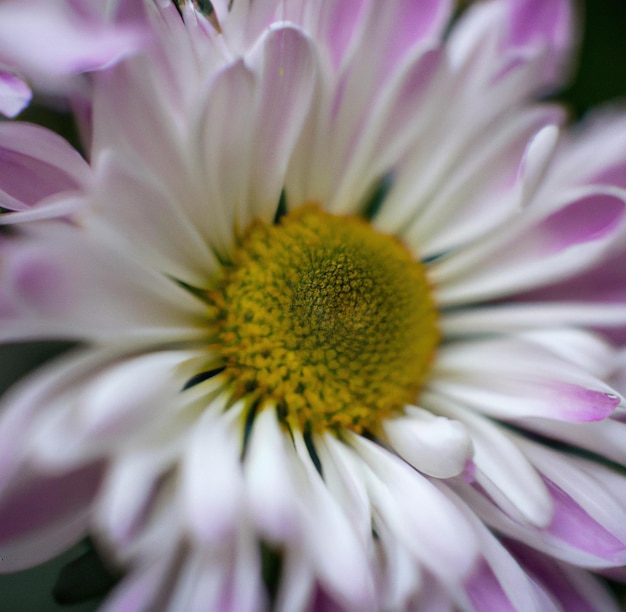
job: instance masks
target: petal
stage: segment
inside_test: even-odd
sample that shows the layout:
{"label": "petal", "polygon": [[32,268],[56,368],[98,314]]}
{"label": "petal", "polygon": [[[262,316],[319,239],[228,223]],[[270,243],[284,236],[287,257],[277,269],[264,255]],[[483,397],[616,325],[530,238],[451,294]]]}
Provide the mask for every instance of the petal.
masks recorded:
{"label": "petal", "polygon": [[89,507],[99,486],[101,471],[100,466],[91,466],[59,476],[38,476],[34,474],[19,475],[8,488],[3,490],[0,505],[0,572],[12,572],[39,564],[59,554],[78,540],[86,531],[90,514]]}
{"label": "petal", "polygon": [[309,560],[304,552],[292,545],[286,550],[279,589],[276,597],[275,608],[276,612],[290,612],[294,610],[306,609],[310,604],[314,583],[314,576]]}
{"label": "petal", "polygon": [[551,520],[553,509],[552,501],[545,485],[532,465],[508,435],[490,421],[476,416],[462,406],[448,400],[427,394],[424,399],[425,405],[437,412],[463,423],[471,438],[475,452],[473,459],[476,469],[474,478],[496,503],[506,512],[517,519],[544,528]]}
{"label": "petal", "polygon": [[28,239],[10,239],[0,245],[3,249],[2,291],[18,315],[4,320],[0,336],[16,338],[75,337],[106,337],[108,341],[117,336],[142,335],[147,338],[169,335],[178,341],[191,336],[197,338],[204,308],[198,300],[171,280],[140,263],[119,239],[99,227],[97,231],[92,228],[50,223],[46,224],[29,224]]}
{"label": "petal", "polygon": [[102,612],[141,612],[148,609],[155,604],[155,600],[159,598],[160,591],[167,578],[173,561],[171,553],[160,555],[154,558],[150,564],[139,568],[134,571],[118,586],[113,591],[107,598],[102,607]]}
{"label": "petal", "polygon": [[438,417],[425,410],[412,407],[406,407],[406,417],[388,419],[382,425],[394,451],[417,469],[435,478],[449,478],[461,474],[472,456],[473,451],[471,437],[461,423],[442,417]]}
{"label": "petal", "polygon": [[[548,303],[538,302],[501,304],[496,306],[476,307],[447,313],[442,317],[441,326],[443,334],[449,338],[473,336],[488,333],[516,332],[522,330],[532,330],[567,326],[605,328],[611,329],[626,326],[626,310],[621,303],[584,303],[580,301],[563,301],[562,303]],[[585,292],[577,291],[579,300],[584,296]]]}
{"label": "petal", "polygon": [[[258,84],[256,76],[241,59],[218,73],[212,81],[206,95],[206,100],[200,113],[192,147],[197,151],[198,167],[197,172],[206,200],[211,203],[210,215],[205,209],[197,218],[197,223],[217,251],[227,256],[232,253],[237,237],[249,224],[250,176],[253,150],[256,146],[253,128],[256,111],[254,107],[254,89]],[[229,117],[229,121],[224,121],[225,116]]]}
{"label": "petal", "polygon": [[43,0],[32,0],[28,2],[14,0],[1,3],[0,12],[0,54],[22,72],[34,78],[43,86],[54,90],[67,84],[63,77],[82,72],[101,68],[138,49],[146,43],[146,32],[140,24],[130,22],[106,23],[103,15],[90,14],[87,10],[76,11],[69,2],[50,2]]}
{"label": "petal", "polygon": [[337,440],[327,433],[322,439],[315,437],[315,448],[323,468],[324,481],[332,495],[338,502],[346,516],[350,517],[353,528],[364,547],[369,547],[372,537],[372,515],[369,498],[366,489],[363,471],[355,464],[349,449],[343,442]]}
{"label": "petal", "polygon": [[344,606],[356,609],[367,609],[372,606],[373,594],[373,583],[363,542],[358,537],[351,523],[351,517],[347,516],[326,486],[311,460],[304,441],[299,433],[294,432],[296,448],[293,452],[292,461],[299,471],[300,496],[302,513],[302,530],[305,548],[322,587]]}
{"label": "petal", "polygon": [[146,263],[166,274],[192,286],[203,288],[210,283],[210,278],[219,268],[217,258],[186,213],[186,202],[182,203],[155,175],[139,168],[137,163],[121,156],[104,152],[99,160],[93,197],[105,222],[113,226],[116,233],[123,236],[138,255],[141,250]]}
{"label": "petal", "polygon": [[318,61],[312,41],[298,29],[287,26],[275,26],[268,31],[256,53],[252,54],[249,61],[260,73],[259,92],[256,113],[258,119],[255,132],[250,193],[252,200],[248,219],[259,217],[268,221],[273,220],[284,183],[288,162],[312,103],[312,96],[318,76]]}
{"label": "petal", "polygon": [[290,456],[285,446],[291,443],[280,427],[272,408],[266,408],[256,416],[246,451],[244,467],[248,500],[253,522],[260,533],[271,542],[281,543],[288,542],[297,534],[297,516],[293,478],[289,468]]}
{"label": "petal", "polygon": [[613,389],[597,378],[539,346],[520,339],[482,340],[454,343],[440,350],[429,388],[438,393],[456,400],[477,410],[496,417],[507,419],[532,416],[575,422],[599,421],[610,416],[620,404],[621,398]]}
{"label": "petal", "polygon": [[24,210],[36,204],[45,198],[62,192],[75,191],[89,182],[90,170],[84,159],[63,138],[44,128],[26,123],[14,122],[1,122],[0,127],[0,206],[12,210]]}
{"label": "petal", "polygon": [[588,571],[574,567],[568,564],[556,562],[545,554],[539,553],[516,543],[509,543],[509,547],[533,579],[544,585],[549,593],[558,601],[562,610],[580,610],[580,612],[593,612],[597,610],[604,610],[612,612],[617,612],[619,608],[616,602],[605,585]]}
{"label": "petal", "polygon": [[108,542],[114,545],[119,556],[126,546],[132,545],[133,540],[141,529],[149,511],[151,503],[158,490],[159,480],[175,462],[180,451],[179,445],[168,444],[162,448],[146,450],[138,449],[133,452],[119,452],[106,474],[94,512],[93,521],[96,532],[104,534]]}
{"label": "petal", "polygon": [[544,78],[548,83],[553,82],[559,78],[574,42],[574,31],[572,2],[565,0],[514,0],[510,4],[509,27],[505,44],[510,48],[520,52],[530,52],[534,51],[539,52],[544,63]]}
{"label": "petal", "polygon": [[243,510],[243,496],[244,492],[243,477],[240,462],[240,426],[238,422],[242,406],[235,406],[223,415],[219,414],[223,408],[223,398],[205,411],[193,428],[185,455],[182,461],[183,469],[181,492],[185,517],[190,530],[198,541],[204,544],[219,545],[233,537]]}
{"label": "petal", "polygon": [[490,299],[556,282],[587,268],[599,260],[617,240],[623,227],[626,202],[625,194],[618,190],[582,189],[574,199],[567,201],[549,214],[539,216],[531,206],[525,220],[521,219],[480,242],[431,265],[431,278],[437,287],[436,296],[441,304],[447,305]]}
{"label": "petal", "polygon": [[32,92],[26,83],[21,79],[12,73],[0,70],[0,113],[10,118],[16,117],[29,103],[32,97]]}
{"label": "petal", "polygon": [[529,418],[520,420],[514,423],[522,428],[539,434],[547,438],[564,442],[572,446],[587,450],[626,466],[626,448],[623,442],[626,435],[626,424],[611,418],[599,422],[589,423],[576,423]]}
{"label": "petal", "polygon": [[387,451],[358,436],[350,436],[351,443],[368,468],[366,484],[375,513],[421,562],[426,567],[445,583],[452,585],[463,579],[471,569],[477,552],[475,535],[453,505],[424,477]]}

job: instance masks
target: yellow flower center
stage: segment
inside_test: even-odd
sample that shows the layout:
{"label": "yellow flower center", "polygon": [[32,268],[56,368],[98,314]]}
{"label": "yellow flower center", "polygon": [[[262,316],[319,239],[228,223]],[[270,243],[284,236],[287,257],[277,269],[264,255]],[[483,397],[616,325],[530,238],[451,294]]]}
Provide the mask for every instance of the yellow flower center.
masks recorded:
{"label": "yellow flower center", "polygon": [[378,432],[381,420],[401,411],[405,404],[414,400],[427,372],[440,336],[436,325],[437,315],[423,267],[396,238],[377,232],[362,218],[333,216],[310,204],[283,217],[279,224],[271,226],[256,221],[246,232],[219,287],[209,294],[218,327],[218,347],[226,366],[224,373],[234,382],[236,397],[250,396],[262,404],[275,404],[284,420],[292,427],[317,431],[343,429]]}

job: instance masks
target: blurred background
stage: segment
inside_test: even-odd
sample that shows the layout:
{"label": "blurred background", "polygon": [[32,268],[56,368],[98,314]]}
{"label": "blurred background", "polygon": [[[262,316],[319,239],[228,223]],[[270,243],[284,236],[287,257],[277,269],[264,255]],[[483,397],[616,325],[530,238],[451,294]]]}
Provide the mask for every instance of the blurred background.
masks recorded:
{"label": "blurred background", "polygon": [[[572,120],[578,120],[591,110],[603,104],[621,104],[626,112],[626,0],[581,0],[580,7],[584,17],[584,28],[577,66],[570,84],[555,96],[568,107]],[[113,577],[99,567],[97,558],[89,554],[90,544],[83,542],[57,559],[30,570],[11,575],[0,575],[0,612],[89,612],[97,608],[99,597],[83,600],[89,593],[107,591]],[[46,343],[9,346],[0,346],[0,392],[35,366],[65,349],[67,345],[60,343]],[[74,141],[76,132],[70,117],[36,104],[21,115],[20,119],[44,124],[65,135],[69,140]],[[51,595],[56,584],[56,598],[67,601],[60,606]],[[69,564],[73,564],[71,571],[66,571],[59,582],[60,571]],[[75,599],[83,599],[82,603],[70,603]]]}

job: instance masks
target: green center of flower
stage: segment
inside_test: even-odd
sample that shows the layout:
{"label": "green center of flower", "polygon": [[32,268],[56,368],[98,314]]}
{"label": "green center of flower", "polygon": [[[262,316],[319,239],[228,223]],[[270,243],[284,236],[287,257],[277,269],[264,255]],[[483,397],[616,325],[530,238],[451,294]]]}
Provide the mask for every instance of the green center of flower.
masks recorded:
{"label": "green center of flower", "polygon": [[437,315],[423,267],[396,238],[378,233],[362,218],[333,216],[310,204],[284,216],[276,226],[255,222],[244,236],[219,287],[208,296],[214,305],[218,331],[218,347],[226,366],[225,373],[234,383],[236,397],[251,396],[257,401],[275,404],[285,421],[292,427],[318,431],[344,429],[377,431],[381,420],[400,411],[406,403],[413,401],[426,375],[440,336],[436,324]]}

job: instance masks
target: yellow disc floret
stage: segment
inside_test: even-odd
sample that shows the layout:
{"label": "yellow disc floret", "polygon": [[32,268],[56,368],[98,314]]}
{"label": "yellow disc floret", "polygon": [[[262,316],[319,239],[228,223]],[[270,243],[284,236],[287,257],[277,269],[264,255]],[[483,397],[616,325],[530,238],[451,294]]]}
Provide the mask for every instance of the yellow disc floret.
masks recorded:
{"label": "yellow disc floret", "polygon": [[219,287],[209,294],[218,327],[218,347],[226,366],[224,374],[234,381],[236,397],[253,396],[258,402],[276,404],[284,420],[292,427],[317,431],[342,429],[378,431],[380,420],[400,411],[406,403],[413,401],[426,375],[439,337],[436,322],[437,315],[423,267],[396,238],[376,232],[365,220],[355,217],[340,217],[323,212],[318,206],[306,205],[283,217],[277,226],[256,222],[247,230]]}

